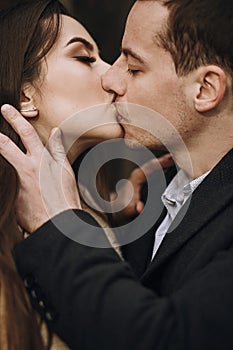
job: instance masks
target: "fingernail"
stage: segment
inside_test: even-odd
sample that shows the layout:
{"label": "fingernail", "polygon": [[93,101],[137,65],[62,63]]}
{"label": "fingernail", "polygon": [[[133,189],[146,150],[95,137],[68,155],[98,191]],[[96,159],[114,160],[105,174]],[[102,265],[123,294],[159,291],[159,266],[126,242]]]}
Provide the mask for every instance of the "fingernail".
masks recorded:
{"label": "fingernail", "polygon": [[6,112],[10,111],[12,107],[8,104],[4,104],[3,106],[2,104],[1,110],[2,112]]}

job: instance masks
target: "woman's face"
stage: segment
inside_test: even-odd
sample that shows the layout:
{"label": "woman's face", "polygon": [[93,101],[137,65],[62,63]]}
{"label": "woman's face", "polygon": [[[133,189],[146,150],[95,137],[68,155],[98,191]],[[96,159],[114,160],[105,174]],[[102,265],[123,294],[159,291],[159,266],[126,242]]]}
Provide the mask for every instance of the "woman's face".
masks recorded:
{"label": "woman's face", "polygon": [[[30,119],[43,141],[46,142],[52,128],[64,124],[64,129],[66,133],[80,136],[79,145],[85,145],[81,151],[105,139],[120,137],[122,132],[120,127],[116,122],[116,112],[114,107],[110,105],[113,99],[113,94],[110,94],[103,90],[101,84],[101,76],[108,69],[109,65],[100,59],[96,44],[84,27],[77,21],[67,16],[62,15],[62,23],[61,32],[59,38],[42,63],[42,69],[41,76],[35,86],[39,86],[39,89],[34,89],[32,94],[32,102],[37,108],[39,112],[38,118]],[[27,96],[31,94],[27,91],[23,93]],[[63,123],[72,117],[71,122]],[[98,105],[98,107],[92,107]]]}

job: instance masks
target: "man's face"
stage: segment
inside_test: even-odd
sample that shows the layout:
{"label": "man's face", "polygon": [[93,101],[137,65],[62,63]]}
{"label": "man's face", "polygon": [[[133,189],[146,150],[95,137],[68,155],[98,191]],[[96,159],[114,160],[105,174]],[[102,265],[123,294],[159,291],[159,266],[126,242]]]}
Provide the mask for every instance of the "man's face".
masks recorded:
{"label": "man's face", "polygon": [[[187,91],[187,78],[182,78],[177,76],[172,58],[169,52],[160,47],[156,35],[160,33],[167,21],[168,9],[156,1],[150,1],[142,2],[138,1],[133,7],[128,18],[122,44],[122,54],[110,69],[105,74],[102,81],[104,89],[114,91],[117,95],[116,102],[127,102],[140,105],[145,106],[159,113],[175,127],[182,137],[188,137],[193,122],[188,111],[189,108],[185,98],[185,91]],[[131,140],[135,140],[144,145],[151,148],[162,148],[161,142],[143,129],[145,121],[141,115],[141,125],[142,129],[135,128],[132,124],[134,123],[134,116],[130,115],[130,124],[125,124],[124,119],[119,120],[125,130],[125,137]],[[147,129],[152,130],[156,120],[150,119],[151,126],[147,124]],[[119,113],[124,117],[123,109],[119,109]]]}

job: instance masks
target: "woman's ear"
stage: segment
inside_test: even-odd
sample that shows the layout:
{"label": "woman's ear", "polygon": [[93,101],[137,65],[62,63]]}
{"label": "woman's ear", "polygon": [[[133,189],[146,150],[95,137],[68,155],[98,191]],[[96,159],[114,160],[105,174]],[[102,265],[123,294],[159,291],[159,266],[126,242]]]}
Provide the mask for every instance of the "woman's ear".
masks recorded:
{"label": "woman's ear", "polygon": [[198,78],[199,88],[194,100],[196,110],[201,113],[209,111],[216,108],[224,98],[225,93],[227,85],[227,81],[225,72],[219,67],[214,65],[206,66],[198,69]]}
{"label": "woman's ear", "polygon": [[20,111],[22,115],[26,118],[34,118],[38,116],[39,114],[39,112],[36,106],[34,105],[33,100],[33,90],[34,90],[32,86],[28,84],[26,84],[22,87],[21,91],[20,102]]}

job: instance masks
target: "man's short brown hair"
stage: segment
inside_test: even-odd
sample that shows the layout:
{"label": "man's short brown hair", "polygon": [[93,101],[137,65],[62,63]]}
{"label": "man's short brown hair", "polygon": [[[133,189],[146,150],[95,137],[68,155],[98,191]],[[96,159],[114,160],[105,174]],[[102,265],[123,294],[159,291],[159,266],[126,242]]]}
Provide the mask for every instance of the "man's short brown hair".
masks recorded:
{"label": "man's short brown hair", "polygon": [[[233,0],[154,0],[159,2],[168,8],[170,13],[166,24],[161,32],[156,38],[158,43],[164,48],[171,53],[178,74],[183,75],[187,74],[202,65],[215,64],[227,70],[233,76]],[[138,0],[141,1],[149,1],[147,0]]]}

